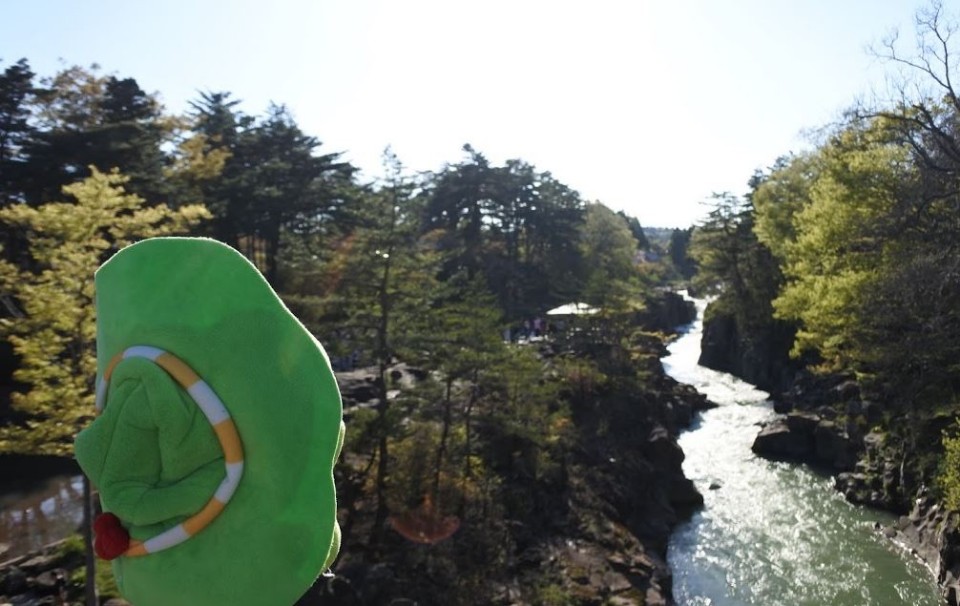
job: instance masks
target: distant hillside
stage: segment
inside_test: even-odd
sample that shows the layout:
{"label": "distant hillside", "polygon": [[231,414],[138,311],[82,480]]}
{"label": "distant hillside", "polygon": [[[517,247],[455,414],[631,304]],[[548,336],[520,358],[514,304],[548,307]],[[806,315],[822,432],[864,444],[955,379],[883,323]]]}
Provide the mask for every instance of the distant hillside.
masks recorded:
{"label": "distant hillside", "polygon": [[653,227],[644,226],[643,230],[649,243],[650,248],[663,251],[667,251],[669,246],[671,235],[677,228]]}

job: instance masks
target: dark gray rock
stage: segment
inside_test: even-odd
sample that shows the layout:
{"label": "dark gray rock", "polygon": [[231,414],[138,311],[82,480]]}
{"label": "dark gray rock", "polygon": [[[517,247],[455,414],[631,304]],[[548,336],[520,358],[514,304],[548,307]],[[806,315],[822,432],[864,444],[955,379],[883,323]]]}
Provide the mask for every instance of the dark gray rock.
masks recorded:
{"label": "dark gray rock", "polygon": [[859,400],[860,396],[860,389],[858,383],[852,380],[847,380],[834,387],[832,391],[836,401],[849,403]]}
{"label": "dark gray rock", "polygon": [[883,420],[883,410],[881,406],[875,402],[871,401],[863,401],[861,404],[862,412],[866,419],[867,422],[871,427],[879,423]]}
{"label": "dark gray rock", "polygon": [[835,424],[831,421],[822,421],[816,425],[814,432],[815,453],[818,460],[822,463],[831,464],[837,456],[838,452],[837,434],[838,430]]}
{"label": "dark gray rock", "polygon": [[669,495],[670,504],[675,508],[681,510],[686,510],[702,506],[703,504],[703,497],[696,488],[693,482],[684,476],[674,477],[670,483],[669,488]]}
{"label": "dark gray rock", "polygon": [[817,426],[814,432],[815,452],[817,460],[820,464],[830,466],[838,470],[849,470],[854,468],[857,463],[857,456],[859,449],[859,440],[839,428],[831,421],[821,421]]}
{"label": "dark gray rock", "polygon": [[786,322],[774,321],[763,329],[746,335],[734,317],[712,307],[707,309],[701,344],[700,364],[712,369],[730,373],[768,392],[781,392],[792,384],[802,364],[788,356],[794,342],[795,328]]}
{"label": "dark gray rock", "polygon": [[775,458],[803,459],[810,456],[813,451],[812,433],[806,433],[798,431],[793,431],[784,421],[775,421],[762,429],[755,440],[752,449],[758,455]]}
{"label": "dark gray rock", "polygon": [[48,570],[41,573],[34,578],[34,585],[44,593],[50,593],[64,586],[66,580],[62,570],[57,569],[55,570]]}
{"label": "dark gray rock", "polygon": [[374,401],[378,397],[379,389],[379,380],[375,368],[371,367],[344,372],[335,373],[337,381],[345,407]]}
{"label": "dark gray rock", "polygon": [[908,515],[900,517],[894,527],[897,533],[897,539],[906,544],[936,572],[943,602],[952,606],[960,606],[960,513],[947,511],[943,508],[923,490],[914,501],[914,506]]}
{"label": "dark gray rock", "polygon": [[3,594],[10,595],[18,594],[26,590],[27,586],[27,574],[20,568],[16,566],[8,568],[0,581],[0,590]]}
{"label": "dark gray rock", "polygon": [[653,428],[648,437],[646,449],[651,459],[656,462],[663,468],[679,470],[685,457],[684,453],[674,438],[665,427],[658,425]]}
{"label": "dark gray rock", "polygon": [[816,414],[807,412],[793,412],[787,415],[785,422],[790,430],[802,434],[812,436],[817,426],[821,420],[820,416]]}
{"label": "dark gray rock", "polygon": [[52,554],[41,554],[35,556],[20,564],[20,568],[29,575],[35,575],[41,572],[55,567],[59,560],[59,556]]}
{"label": "dark gray rock", "polygon": [[780,414],[785,414],[790,413],[793,409],[794,405],[792,401],[786,399],[778,398],[774,400],[773,405],[774,411]]}
{"label": "dark gray rock", "polygon": [[688,427],[692,424],[693,418],[693,408],[691,404],[682,400],[678,399],[671,403],[675,423],[680,427]]}

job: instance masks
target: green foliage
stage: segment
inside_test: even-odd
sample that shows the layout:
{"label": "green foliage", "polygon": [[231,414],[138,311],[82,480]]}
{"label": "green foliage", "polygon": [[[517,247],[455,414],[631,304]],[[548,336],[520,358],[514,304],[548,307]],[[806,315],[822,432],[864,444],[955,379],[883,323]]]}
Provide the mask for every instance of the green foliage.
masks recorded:
{"label": "green foliage", "polygon": [[697,268],[695,261],[689,255],[690,242],[693,232],[693,227],[686,229],[674,229],[671,233],[667,253],[675,271],[683,278],[688,280],[696,274]]}
{"label": "green foliage", "polygon": [[469,158],[426,178],[423,195],[422,232],[429,235],[435,246],[444,256],[442,278],[464,274],[468,281],[482,275],[508,321],[528,318],[547,309],[576,299],[580,291],[582,260],[577,244],[578,234],[583,218],[583,203],[578,193],[558,181],[549,173],[537,172],[534,167],[520,160],[509,160],[502,166],[492,166],[484,156],[468,145],[463,148]]}
{"label": "green foliage", "polygon": [[55,200],[59,195],[61,187],[75,181],[84,166],[94,165],[106,170],[117,169],[128,177],[127,188],[153,203],[166,195],[168,191],[163,175],[165,159],[161,148],[170,135],[171,125],[163,115],[160,103],[141,89],[135,79],[100,75],[98,66],[94,65],[87,69],[75,66],[62,70],[53,77],[42,80],[42,87],[36,91],[31,112],[42,127],[22,147],[23,178],[22,186],[25,200],[35,204]]}
{"label": "green foliage", "polygon": [[[79,598],[86,587],[85,546],[83,537],[79,534],[72,534],[63,540],[56,553],[63,566],[70,567],[77,563],[81,564],[73,569],[69,579],[70,591]],[[121,597],[120,593],[108,562],[98,559],[95,569],[95,583],[98,595],[102,601]]]}
{"label": "green foliage", "polygon": [[64,539],[58,549],[57,554],[60,559],[64,559],[77,560],[82,559],[85,555],[85,546],[83,537],[79,534],[72,534]]}
{"label": "green foliage", "polygon": [[[95,582],[98,597],[103,601],[122,598],[109,564],[101,560],[96,566],[95,573]],[[70,584],[76,594],[80,594],[84,589],[86,585],[86,567],[82,566],[73,570],[70,577]]]}
{"label": "green foliage", "polygon": [[639,298],[638,283],[638,273],[635,267],[635,258],[638,248],[638,243],[623,219],[603,204],[593,203],[587,205],[583,224],[580,235],[580,247],[586,274],[583,300],[599,308],[626,309]]}
{"label": "green foliage", "polygon": [[562,585],[556,584],[547,584],[538,588],[535,599],[535,603],[541,606],[574,606],[577,602]]}
{"label": "green foliage", "polygon": [[956,430],[960,428],[960,423],[958,423],[952,435],[944,432],[942,442],[944,453],[940,466],[937,481],[938,486],[943,496],[946,507],[953,511],[960,511],[960,436],[956,435]]}
{"label": "green foliage", "polygon": [[796,353],[815,348],[824,358],[842,367],[858,361],[858,345],[854,337],[865,293],[874,288],[889,263],[896,263],[895,241],[880,239],[882,223],[892,212],[901,184],[912,180],[906,164],[906,148],[884,142],[875,130],[850,130],[841,134],[834,144],[823,150],[823,170],[810,191],[810,202],[795,215],[796,240],[787,245],[784,272],[789,280],[775,304],[779,317],[799,320],[803,326],[797,335]]}
{"label": "green foliage", "polygon": [[755,186],[752,198],[755,209],[755,225],[754,230],[759,241],[769,248],[778,261],[783,261],[787,255],[787,249],[796,239],[795,216],[810,203],[811,188],[818,176],[819,154],[809,153],[801,155],[784,157],[779,158],[767,174],[756,175],[753,182]]}
{"label": "green foliage", "polygon": [[696,227],[691,237],[689,253],[697,263],[698,272],[694,282],[700,290],[719,294],[711,313],[724,313],[734,318],[742,335],[748,339],[759,339],[770,331],[773,320],[771,303],[782,280],[780,271],[768,248],[759,241],[754,232],[754,211],[749,199],[743,200],[728,193],[713,195],[713,207],[704,223]]}
{"label": "green foliage", "polygon": [[354,167],[340,160],[340,153],[318,153],[321,141],[303,132],[285,107],[272,105],[264,118],[258,120],[239,113],[228,93],[210,93],[194,104],[196,112],[192,138],[183,139],[177,158],[177,168],[187,195],[199,194],[214,214],[213,233],[217,238],[238,248],[262,270],[271,284],[277,284],[284,231],[308,237],[319,229],[321,224],[334,218],[345,197],[351,193]]}
{"label": "green foliage", "polygon": [[505,436],[512,436],[532,445],[542,454],[542,449],[553,448],[563,449],[569,442],[569,411],[561,396],[561,384],[556,377],[547,375],[544,363],[533,350],[525,347],[512,347],[499,364],[493,366],[491,375],[485,386],[487,390],[487,414]]}
{"label": "green foliage", "polygon": [[425,313],[415,318],[405,357],[413,362],[440,370],[447,379],[456,381],[465,378],[478,379],[478,373],[486,372],[493,363],[504,355],[505,349],[501,336],[502,330],[501,313],[492,294],[487,291],[482,280],[478,279],[462,284],[455,278],[436,286],[433,290],[429,308]]}
{"label": "green foliage", "polygon": [[29,386],[26,392],[13,395],[14,408],[25,416],[22,425],[0,428],[0,451],[54,454],[69,454],[76,431],[92,417],[95,362],[94,271],[110,253],[141,238],[182,232],[209,215],[202,207],[190,206],[174,211],[163,205],[143,208],[143,199],[123,189],[128,179],[116,172],[102,173],[91,167],[91,176],[63,189],[75,201],[50,203],[34,208],[21,203],[0,210],[0,222],[29,233],[30,267],[21,269],[6,261],[0,263],[0,288],[6,303],[18,313],[4,320],[1,329],[21,360],[14,378]]}

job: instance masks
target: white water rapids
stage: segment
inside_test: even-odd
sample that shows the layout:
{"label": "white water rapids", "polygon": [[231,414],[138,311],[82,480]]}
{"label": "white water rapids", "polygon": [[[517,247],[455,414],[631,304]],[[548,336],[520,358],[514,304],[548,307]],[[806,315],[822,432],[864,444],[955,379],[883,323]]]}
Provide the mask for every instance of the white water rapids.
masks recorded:
{"label": "white water rapids", "polygon": [[692,385],[720,407],[705,412],[678,438],[686,457],[683,467],[686,475],[693,480],[706,501],[703,508],[674,531],[667,556],[674,575],[674,597],[680,606],[861,606],[938,605],[937,590],[932,574],[916,559],[890,543],[873,528],[876,521],[889,522],[890,516],[848,504],[832,487],[832,480],[801,465],[763,460],[754,455],[750,448],[762,422],[775,416],[765,393],[727,374],[698,366],[704,301],[697,300],[698,318],[669,348],[670,355],[662,360],[667,373],[678,381]]}

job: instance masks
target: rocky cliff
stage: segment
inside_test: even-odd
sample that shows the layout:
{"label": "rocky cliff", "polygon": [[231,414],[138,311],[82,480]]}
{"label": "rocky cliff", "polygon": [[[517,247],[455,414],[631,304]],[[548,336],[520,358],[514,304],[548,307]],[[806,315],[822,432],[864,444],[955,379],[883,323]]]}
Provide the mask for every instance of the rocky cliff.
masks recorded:
{"label": "rocky cliff", "polygon": [[960,606],[960,514],[946,511],[926,485],[936,472],[943,429],[955,422],[951,414],[920,415],[881,393],[861,393],[861,386],[850,377],[812,374],[787,356],[794,336],[790,326],[773,322],[767,329],[745,335],[733,316],[709,310],[703,332],[701,365],[727,372],[771,392],[775,410],[785,415],[761,428],[753,446],[754,452],[767,458],[784,459],[811,465],[833,474],[835,487],[850,502],[890,511],[901,516],[896,524],[883,532],[920,556],[936,574],[944,604]]}
{"label": "rocky cliff", "polygon": [[960,606],[960,515],[945,510],[925,484],[935,474],[938,463],[937,454],[942,432],[954,419],[948,415],[919,416],[878,404],[876,393],[866,397],[856,382],[844,377],[811,375],[802,372],[788,391],[777,395],[775,407],[786,415],[762,428],[753,446],[755,452],[766,457],[788,459],[816,466],[834,474],[834,486],[850,502],[893,512],[901,516],[892,527],[882,529],[885,534],[909,549],[926,562],[938,579],[943,603],[953,606]]}
{"label": "rocky cliff", "polygon": [[[672,605],[671,574],[666,562],[666,548],[672,528],[702,502],[702,497],[682,472],[683,453],[676,441],[677,432],[690,424],[696,411],[710,406],[703,396],[665,376],[658,358],[666,352],[658,338],[646,337],[636,362],[636,372],[644,377],[641,389],[627,391],[610,386],[572,404],[576,438],[558,470],[538,480],[516,462],[519,454],[490,462],[510,496],[487,521],[488,528],[464,527],[446,541],[428,547],[411,544],[392,533],[388,547],[376,560],[367,556],[362,545],[348,540],[335,570],[337,577],[322,581],[300,604],[428,605],[433,604],[628,604]],[[474,566],[483,566],[484,584],[467,597],[453,589],[461,581],[456,567],[466,560],[461,550],[476,543],[476,533],[493,534],[504,549],[498,561],[475,560]],[[348,412],[371,405],[373,373],[359,370],[341,382]],[[521,444],[502,445],[503,453],[523,451]],[[416,381],[407,368],[394,369]]]}
{"label": "rocky cliff", "polygon": [[789,352],[792,346],[794,335],[793,327],[783,322],[772,321],[757,329],[745,330],[733,315],[708,307],[704,324],[699,363],[708,368],[729,373],[769,392],[777,392],[788,388],[792,383],[795,375],[801,368],[800,364],[790,359]]}

